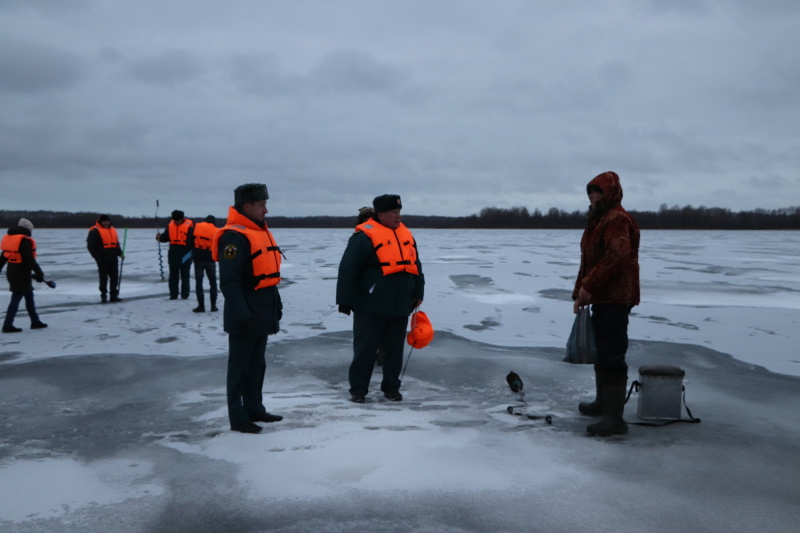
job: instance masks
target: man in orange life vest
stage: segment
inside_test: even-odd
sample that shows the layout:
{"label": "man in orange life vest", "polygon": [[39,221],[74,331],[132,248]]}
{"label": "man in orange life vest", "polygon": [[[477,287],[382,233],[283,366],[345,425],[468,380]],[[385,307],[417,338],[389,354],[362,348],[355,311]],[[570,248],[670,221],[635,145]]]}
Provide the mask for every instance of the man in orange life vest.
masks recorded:
{"label": "man in orange life vest", "polygon": [[2,251],[0,258],[0,272],[8,262],[6,274],[12,294],[2,329],[3,333],[15,333],[23,330],[12,325],[20,303],[24,298],[27,311],[31,321],[31,329],[39,329],[46,328],[48,324],[42,323],[36,311],[33,293],[32,278],[41,283],[44,279],[44,274],[36,260],[36,244],[32,237],[33,224],[28,220],[22,217],[16,227],[10,228],[0,244]]}
{"label": "man in orange life vest", "polygon": [[[104,214],[97,219],[96,223],[89,231],[87,238],[87,248],[96,262],[99,275],[99,287],[102,303],[108,303],[108,292],[110,292],[110,302],[120,302],[121,300],[118,295],[119,283],[118,257],[122,257],[122,251],[120,246],[117,232],[111,223],[109,216]],[[109,291],[109,280],[111,285]]]}
{"label": "man in orange life vest", "polygon": [[168,225],[165,233],[156,233],[156,240],[163,243],[169,242],[168,256],[169,276],[168,281],[170,300],[178,299],[180,284],[180,295],[183,300],[188,299],[190,292],[191,254],[192,249],[191,236],[191,230],[193,223],[190,219],[186,219],[182,210],[174,210],[171,215],[172,219]]}
{"label": "man in orange life vest", "polygon": [[212,246],[213,258],[219,262],[221,290],[224,296],[224,309],[223,316],[224,330],[229,336],[229,353],[226,385],[229,420],[232,430],[247,433],[259,433],[263,428],[254,422],[279,422],[283,417],[268,413],[263,404],[262,391],[266,367],[265,356],[268,335],[277,333],[282,315],[282,301],[277,287],[280,281],[281,252],[264,220],[268,195],[266,184],[250,184],[238,186],[234,192],[234,205],[229,208],[227,223],[215,236]]}
{"label": "man in orange life vest", "polygon": [[206,311],[203,287],[203,280],[204,276],[208,277],[210,293],[210,308],[211,312],[219,311],[216,305],[218,289],[217,285],[216,266],[211,249],[213,239],[218,230],[216,226],[216,218],[212,215],[208,215],[204,221],[196,224],[192,230],[192,238],[193,244],[192,257],[195,269],[195,291],[198,302],[198,306],[192,310],[197,313]]}
{"label": "man in orange life vest", "polygon": [[340,263],[337,283],[336,302],[340,312],[349,315],[353,310],[353,339],[354,357],[349,369],[350,399],[356,403],[364,403],[379,347],[383,346],[385,351],[381,389],[385,398],[391,401],[402,401],[400,377],[408,317],[422,302],[424,295],[424,280],[415,240],[400,218],[401,200],[399,196],[387,194],[373,199],[374,217],[356,227],[356,231],[350,238]]}

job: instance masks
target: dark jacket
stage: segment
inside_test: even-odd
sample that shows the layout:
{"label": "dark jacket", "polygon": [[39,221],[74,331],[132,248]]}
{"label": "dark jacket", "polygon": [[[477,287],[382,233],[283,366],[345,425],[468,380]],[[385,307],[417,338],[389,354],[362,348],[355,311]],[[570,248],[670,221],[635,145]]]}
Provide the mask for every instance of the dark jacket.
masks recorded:
{"label": "dark jacket", "polygon": [[169,223],[164,232],[162,232],[158,242],[165,243],[169,243],[168,251],[167,255],[170,268],[178,268],[192,258],[193,242],[193,231],[189,230],[187,238],[187,243],[184,245],[170,243],[169,228]]}
{"label": "dark jacket", "polygon": [[105,248],[102,237],[96,227],[91,227],[87,236],[87,249],[96,261],[107,261],[116,262],[117,257],[122,256],[122,251],[119,243],[113,248]]}
{"label": "dark jacket", "polygon": [[[277,286],[268,287],[257,290],[253,290],[253,271],[250,256],[250,244],[246,235],[229,229],[221,234],[218,241],[220,282],[220,288],[225,298],[223,318],[224,322],[224,331],[233,335],[240,334],[265,335],[276,334],[279,330],[279,322],[282,317],[282,302]],[[225,253],[226,248],[229,252]]]}
{"label": "dark jacket", "polygon": [[[44,275],[33,254],[33,242],[29,239],[22,239],[20,246],[20,253],[22,257],[22,263],[8,263],[6,271],[6,275],[9,283],[9,291],[18,293],[27,293],[33,290],[32,278],[39,282],[44,281]],[[10,228],[7,232],[8,235],[24,235],[30,237],[32,233],[26,228],[17,226]],[[0,253],[0,272],[7,263],[6,257]]]}
{"label": "dark jacket", "polygon": [[424,276],[420,267],[419,275],[401,272],[384,276],[370,238],[362,232],[356,232],[350,238],[339,266],[336,294],[336,304],[350,306],[357,313],[375,316],[409,316],[413,310],[413,300],[424,300]]}
{"label": "dark jacket", "polygon": [[603,191],[603,197],[595,211],[590,212],[589,221],[581,240],[581,264],[572,296],[575,300],[581,287],[593,295],[590,303],[599,303],[634,306],[640,302],[640,291],[638,254],[640,235],[639,229],[633,218],[621,205],[623,193],[618,176],[612,172],[606,172],[594,178],[588,185],[598,185]]}

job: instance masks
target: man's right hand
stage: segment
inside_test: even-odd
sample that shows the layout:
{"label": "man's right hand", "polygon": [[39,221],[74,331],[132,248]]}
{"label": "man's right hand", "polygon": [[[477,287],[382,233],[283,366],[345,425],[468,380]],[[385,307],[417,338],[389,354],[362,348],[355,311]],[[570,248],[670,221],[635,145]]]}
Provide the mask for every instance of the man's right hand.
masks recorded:
{"label": "man's right hand", "polygon": [[353,308],[349,305],[339,305],[337,310],[341,313],[349,316]]}

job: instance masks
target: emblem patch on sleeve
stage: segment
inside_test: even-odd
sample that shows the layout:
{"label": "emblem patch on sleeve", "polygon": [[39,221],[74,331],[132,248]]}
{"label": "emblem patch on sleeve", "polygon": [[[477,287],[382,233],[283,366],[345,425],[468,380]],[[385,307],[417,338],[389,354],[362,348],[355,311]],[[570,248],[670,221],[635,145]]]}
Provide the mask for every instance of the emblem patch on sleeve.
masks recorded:
{"label": "emblem patch on sleeve", "polygon": [[237,246],[233,244],[229,244],[224,246],[223,255],[225,259],[233,259],[236,257],[237,253]]}

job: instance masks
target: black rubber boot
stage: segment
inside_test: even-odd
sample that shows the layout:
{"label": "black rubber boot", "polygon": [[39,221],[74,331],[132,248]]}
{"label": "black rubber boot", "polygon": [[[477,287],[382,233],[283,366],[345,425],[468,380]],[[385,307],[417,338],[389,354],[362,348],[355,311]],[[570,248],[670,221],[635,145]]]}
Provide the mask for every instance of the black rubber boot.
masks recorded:
{"label": "black rubber boot", "polygon": [[216,305],[216,300],[217,299],[213,298],[211,300],[211,306],[210,310],[213,312],[219,311]]}
{"label": "black rubber boot", "polygon": [[205,312],[204,300],[202,297],[198,297],[198,306],[192,310],[192,311],[196,313]]}
{"label": "black rubber boot", "polygon": [[603,414],[604,406],[604,381],[605,377],[601,370],[595,368],[596,398],[590,402],[579,402],[579,411],[583,414],[589,416],[600,416]]}
{"label": "black rubber boot", "polygon": [[623,417],[626,396],[627,376],[606,375],[604,382],[604,404],[603,417],[601,422],[587,426],[587,432],[593,435],[602,436],[608,436],[618,434],[624,434],[628,432],[628,426]]}

